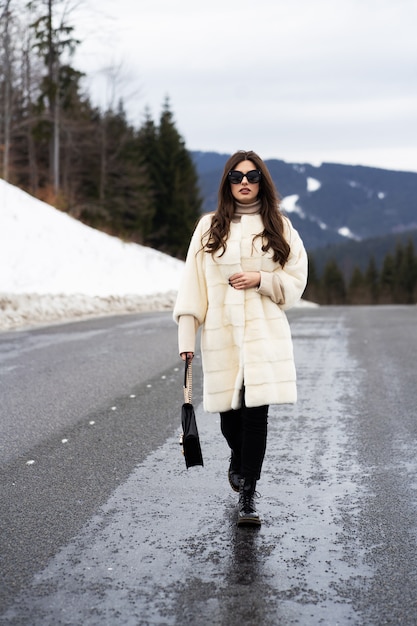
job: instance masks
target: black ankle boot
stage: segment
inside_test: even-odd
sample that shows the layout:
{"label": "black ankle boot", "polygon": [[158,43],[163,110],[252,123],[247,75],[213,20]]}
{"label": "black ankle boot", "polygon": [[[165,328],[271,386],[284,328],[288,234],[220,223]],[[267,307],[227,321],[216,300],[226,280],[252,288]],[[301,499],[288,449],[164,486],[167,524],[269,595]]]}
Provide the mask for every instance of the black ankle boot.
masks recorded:
{"label": "black ankle boot", "polygon": [[239,508],[237,524],[240,525],[252,525],[259,526],[261,522],[259,515],[256,510],[255,502],[254,501],[255,495],[256,479],[242,478],[240,484]]}
{"label": "black ankle boot", "polygon": [[230,463],[228,471],[228,477],[231,488],[235,491],[239,493],[241,476],[240,473],[240,462],[238,462],[236,455],[232,452],[230,460]]}

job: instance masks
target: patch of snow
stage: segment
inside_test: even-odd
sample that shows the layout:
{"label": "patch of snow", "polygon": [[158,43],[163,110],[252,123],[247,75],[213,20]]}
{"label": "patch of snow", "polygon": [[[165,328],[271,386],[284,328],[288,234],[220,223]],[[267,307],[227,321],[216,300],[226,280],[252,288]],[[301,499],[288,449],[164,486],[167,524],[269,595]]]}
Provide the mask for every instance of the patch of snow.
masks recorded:
{"label": "patch of snow", "polygon": [[307,216],[301,207],[297,204],[299,199],[299,195],[293,194],[294,195],[285,196],[281,201],[281,206],[284,211],[288,213],[295,213],[299,215],[302,219],[307,219],[312,222],[317,224],[321,230],[327,230],[328,228],[327,224],[323,222],[318,218],[311,215]]}
{"label": "patch of snow", "polygon": [[305,166],[304,166],[297,164],[293,164],[293,169],[299,173],[303,174],[305,171]]}
{"label": "patch of snow", "polygon": [[348,238],[348,239],[352,239],[357,241],[360,239],[347,227],[341,227],[337,232],[342,236]]}
{"label": "patch of snow", "polygon": [[311,177],[307,177],[307,191],[310,192],[314,192],[318,190],[323,185],[320,181],[316,179]]}
{"label": "patch of snow", "polygon": [[299,215],[303,220],[306,216],[302,209],[297,203],[299,199],[299,195],[293,194],[294,195],[285,196],[281,201],[281,207],[285,212],[290,213],[295,213]]}

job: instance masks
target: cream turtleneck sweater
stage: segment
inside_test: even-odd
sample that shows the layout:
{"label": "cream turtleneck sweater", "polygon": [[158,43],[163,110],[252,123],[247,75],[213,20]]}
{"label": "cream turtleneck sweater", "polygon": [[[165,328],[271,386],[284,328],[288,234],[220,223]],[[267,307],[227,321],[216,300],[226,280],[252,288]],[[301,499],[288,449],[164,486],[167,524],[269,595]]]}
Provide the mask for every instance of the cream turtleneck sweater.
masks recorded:
{"label": "cream turtleneck sweater", "polygon": [[236,222],[240,221],[240,217],[243,215],[254,215],[259,213],[261,208],[261,201],[258,199],[251,203],[245,204],[235,201],[235,212],[232,221]]}
{"label": "cream turtleneck sweater", "polygon": [[[198,326],[197,320],[191,315],[182,315],[179,319],[178,337],[179,353],[188,352],[195,353],[195,343]],[[266,273],[261,271],[260,283],[257,291],[264,295],[268,295],[275,303],[280,304],[284,302],[284,298],[278,276],[265,276]],[[245,204],[235,201],[235,212],[232,221],[239,222],[242,215],[254,215],[259,214],[261,207],[261,201],[258,199],[251,203]],[[267,283],[264,288],[263,282]]]}

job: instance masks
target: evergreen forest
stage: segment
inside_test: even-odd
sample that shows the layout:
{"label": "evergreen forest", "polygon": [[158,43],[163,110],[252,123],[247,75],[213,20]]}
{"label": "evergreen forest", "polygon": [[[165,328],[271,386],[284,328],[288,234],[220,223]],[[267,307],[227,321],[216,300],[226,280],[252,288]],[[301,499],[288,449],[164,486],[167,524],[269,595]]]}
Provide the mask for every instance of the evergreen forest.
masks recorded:
{"label": "evergreen forest", "polygon": [[341,263],[335,258],[328,258],[320,274],[317,270],[318,264],[316,260],[320,255],[320,250],[309,254],[309,275],[308,284],[303,296],[308,300],[325,305],[340,305],[344,304],[361,305],[415,304],[417,300],[417,257],[414,244],[411,238],[405,243],[397,242],[393,251],[387,252],[380,265],[377,264],[374,257],[370,257],[367,267],[363,270],[358,264],[354,265],[349,275],[341,269]]}

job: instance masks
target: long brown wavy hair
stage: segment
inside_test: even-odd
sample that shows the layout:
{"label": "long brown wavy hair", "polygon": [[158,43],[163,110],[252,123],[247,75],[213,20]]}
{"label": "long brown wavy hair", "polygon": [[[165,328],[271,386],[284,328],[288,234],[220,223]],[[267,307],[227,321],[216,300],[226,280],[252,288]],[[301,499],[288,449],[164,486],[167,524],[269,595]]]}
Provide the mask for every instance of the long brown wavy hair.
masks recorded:
{"label": "long brown wavy hair", "polygon": [[207,252],[212,254],[222,249],[221,256],[225,253],[231,222],[235,212],[235,203],[228,179],[228,173],[244,160],[249,160],[254,164],[255,168],[261,171],[261,177],[258,198],[261,202],[260,214],[263,220],[264,230],[256,235],[254,239],[260,237],[263,241],[262,251],[266,253],[269,249],[273,249],[273,260],[280,263],[283,267],[288,259],[290,251],[290,247],[284,236],[284,228],[283,217],[279,207],[279,196],[268,169],[263,161],[255,152],[241,150],[232,155],[226,162],[218,193],[218,205],[212,219],[211,225],[207,232],[203,235],[202,242],[203,249]]}

